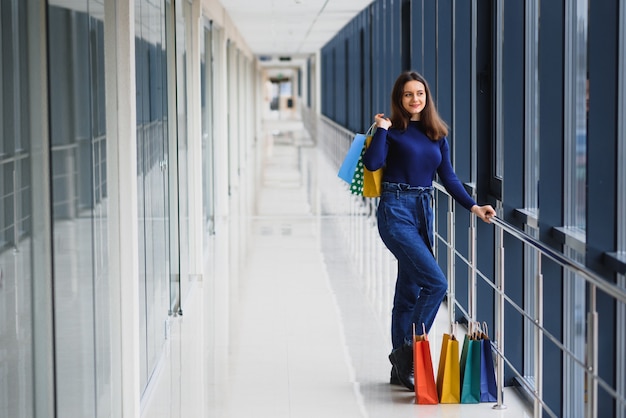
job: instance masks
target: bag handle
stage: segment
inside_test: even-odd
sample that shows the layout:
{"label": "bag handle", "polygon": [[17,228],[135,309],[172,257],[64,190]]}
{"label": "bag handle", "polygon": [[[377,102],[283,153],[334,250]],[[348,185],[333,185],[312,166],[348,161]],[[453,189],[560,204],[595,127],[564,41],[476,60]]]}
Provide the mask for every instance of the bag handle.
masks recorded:
{"label": "bag handle", "polygon": [[428,341],[428,336],[427,336],[424,323],[422,323],[422,326],[423,334],[419,336],[416,333],[416,324],[414,323],[412,324],[413,330],[413,338],[414,342],[417,341],[417,337],[421,338],[420,339],[420,341]]}
{"label": "bag handle", "polygon": [[483,332],[482,335],[483,339],[487,339],[488,341],[489,337],[488,330],[488,326],[486,322],[484,320],[482,324],[483,328]]}
{"label": "bag handle", "polygon": [[470,339],[473,340],[479,340],[481,336],[482,332],[480,322],[476,321],[469,321],[468,324],[468,334]]}
{"label": "bag handle", "polygon": [[458,323],[456,320],[452,325],[451,323],[451,328],[450,339],[452,340],[456,340],[455,333],[456,335]]}
{"label": "bag handle", "polygon": [[365,135],[366,137],[371,136],[375,133],[376,129],[376,123],[374,122],[369,128],[366,133]]}

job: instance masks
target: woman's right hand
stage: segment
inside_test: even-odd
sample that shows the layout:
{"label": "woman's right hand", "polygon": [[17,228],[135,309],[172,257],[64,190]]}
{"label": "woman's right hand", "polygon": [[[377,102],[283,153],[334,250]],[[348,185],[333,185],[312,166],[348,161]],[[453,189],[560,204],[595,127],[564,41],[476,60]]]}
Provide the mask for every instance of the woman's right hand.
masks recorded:
{"label": "woman's right hand", "polygon": [[380,113],[375,115],[374,120],[375,118],[376,127],[378,128],[389,129],[391,126],[391,122],[389,118],[385,117],[383,113]]}
{"label": "woman's right hand", "polygon": [[496,213],[494,209],[491,205],[486,205],[482,206],[474,205],[470,210],[471,212],[475,214],[482,220],[487,223],[491,223],[491,218],[496,215]]}

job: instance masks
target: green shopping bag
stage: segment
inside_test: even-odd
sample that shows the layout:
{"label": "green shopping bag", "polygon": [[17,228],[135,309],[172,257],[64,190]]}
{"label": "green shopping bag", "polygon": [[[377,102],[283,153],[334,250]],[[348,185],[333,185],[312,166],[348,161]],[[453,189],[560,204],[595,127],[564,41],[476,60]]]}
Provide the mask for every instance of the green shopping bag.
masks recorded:
{"label": "green shopping bag", "polygon": [[364,169],[364,165],[362,161],[362,157],[366,150],[366,146],[363,146],[361,152],[361,153],[356,165],[351,182],[350,188],[350,192],[355,195],[359,196],[363,196],[363,189]]}

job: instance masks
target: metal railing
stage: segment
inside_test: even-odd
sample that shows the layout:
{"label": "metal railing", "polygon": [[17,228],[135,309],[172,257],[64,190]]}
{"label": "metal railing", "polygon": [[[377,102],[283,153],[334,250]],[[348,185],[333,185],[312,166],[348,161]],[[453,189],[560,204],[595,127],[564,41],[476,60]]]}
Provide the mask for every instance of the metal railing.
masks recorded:
{"label": "metal railing", "polygon": [[[502,342],[504,338],[504,308],[506,302],[522,315],[535,324],[536,332],[535,342],[540,344],[544,337],[548,339],[560,349],[564,355],[569,357],[586,371],[587,398],[585,416],[590,417],[598,417],[598,385],[616,400],[617,407],[626,408],[626,398],[615,390],[610,383],[600,377],[598,373],[598,355],[599,351],[598,330],[598,316],[596,300],[596,294],[599,289],[619,302],[626,304],[626,290],[606,280],[576,261],[549,247],[543,243],[497,217],[493,221],[496,231],[497,251],[500,255],[496,272],[496,286],[494,290],[498,296],[497,309],[495,317],[496,327],[496,341],[500,341],[497,347],[498,356],[506,361]],[[543,316],[534,317],[522,309],[505,294],[504,255],[504,233],[509,234],[537,252],[542,257],[547,257],[569,271],[584,279],[588,285],[589,303],[587,318],[586,358],[581,359],[572,352],[555,336],[548,331],[543,325]],[[537,286],[537,304],[539,312],[543,312],[543,277],[541,271],[541,261],[537,265],[536,277],[538,281]],[[536,403],[540,403],[542,407],[549,410],[538,395],[537,388],[528,387],[535,399]],[[535,386],[542,381],[542,367],[537,367]],[[499,360],[498,365],[498,376],[501,383],[503,376],[503,365]],[[539,406],[535,404],[536,412]],[[509,362],[509,367],[514,368]],[[534,416],[539,416],[537,411]]]}
{"label": "metal railing", "polygon": [[[437,234],[438,245],[445,247],[448,252],[448,278],[453,270],[453,260],[459,260],[467,265],[470,275],[468,306],[464,308],[456,298],[453,279],[448,294],[448,308],[453,319],[455,307],[469,320],[476,320],[476,298],[477,280],[481,280],[494,291],[495,330],[493,342],[496,361],[496,377],[498,388],[498,398],[494,408],[505,408],[503,400],[504,372],[505,364],[532,399],[534,417],[540,417],[546,414],[553,417],[558,416],[543,399],[544,366],[543,362],[544,342],[548,341],[561,351],[563,359],[567,359],[584,371],[586,393],[575,396],[586,397],[584,416],[590,418],[598,417],[598,388],[602,388],[615,401],[615,407],[623,416],[626,412],[626,399],[620,389],[601,377],[598,372],[598,315],[595,295],[600,291],[611,297],[617,303],[626,304],[626,289],[611,283],[571,258],[497,217],[493,218],[496,267],[494,277],[488,277],[477,268],[476,258],[477,240],[475,215],[471,215],[468,252],[464,255],[458,251],[454,242],[454,209],[448,209],[447,237]],[[351,249],[355,264],[364,278],[366,290],[378,312],[383,315],[390,311],[390,302],[392,298],[394,275],[390,270],[394,268],[394,259],[382,245],[376,233],[376,199],[364,199],[352,196],[347,193],[350,207],[350,220],[344,224],[345,233]],[[585,353],[582,357],[571,350],[568,345],[546,328],[543,321],[544,287],[541,262],[543,258],[549,259],[586,282],[588,296]],[[505,260],[505,233],[522,243],[525,249],[533,251],[536,259],[533,285],[534,300],[532,312],[517,303],[512,296],[506,293]],[[527,324],[532,324],[532,347],[527,347],[533,359],[533,379],[528,379],[506,356],[504,345],[505,331],[505,309],[515,309]],[[318,123],[318,143],[337,169],[355,134],[322,117]],[[443,187],[435,182],[436,189],[450,198]],[[562,274],[563,282],[567,280],[566,274]],[[371,254],[367,259],[362,254]]]}
{"label": "metal railing", "polygon": [[31,233],[29,220],[31,216],[30,199],[30,185],[28,181],[30,173],[30,154],[26,152],[20,152],[9,156],[0,156],[0,179],[1,183],[0,190],[0,251],[10,248],[14,251],[19,251],[19,240]]}

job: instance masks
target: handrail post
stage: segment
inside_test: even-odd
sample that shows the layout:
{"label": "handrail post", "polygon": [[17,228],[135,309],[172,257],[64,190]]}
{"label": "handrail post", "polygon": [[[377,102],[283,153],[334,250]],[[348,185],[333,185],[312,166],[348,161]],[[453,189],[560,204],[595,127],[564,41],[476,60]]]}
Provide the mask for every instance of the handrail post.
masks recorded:
{"label": "handrail post", "polygon": [[470,316],[470,320],[477,320],[477,298],[476,261],[476,222],[477,216],[470,216],[469,243],[468,247],[469,253],[469,260],[471,264],[469,269],[468,298],[468,307]]}
{"label": "handrail post", "polygon": [[596,286],[590,285],[589,295],[590,303],[590,308],[587,321],[587,368],[586,372],[587,386],[587,410],[585,416],[588,418],[597,418],[597,398],[598,394],[597,381],[594,376],[598,371],[598,316],[596,306]]}
{"label": "handrail post", "polygon": [[533,414],[534,418],[541,418],[542,414],[542,406],[540,401],[543,397],[543,335],[542,331],[543,323],[543,276],[541,272],[541,255],[540,251],[536,250],[537,266],[535,288],[535,315],[534,342],[535,360],[534,365],[535,387],[535,395],[533,404],[534,408]]}
{"label": "handrail post", "polygon": [[19,253],[19,224],[18,203],[19,195],[18,186],[17,171],[15,167],[20,163],[16,160],[14,163],[13,176],[13,218],[14,216],[13,225],[13,237],[14,251]]}
{"label": "handrail post", "polygon": [[448,241],[449,245],[447,246],[448,250],[448,264],[447,273],[449,289],[448,290],[448,312],[451,329],[455,319],[456,289],[455,280],[453,279],[455,276],[454,272],[455,268],[455,257],[454,234],[453,230],[454,226],[454,213],[450,204],[449,205],[449,209],[447,213],[447,221]]}
{"label": "handrail post", "polygon": [[497,400],[497,404],[493,406],[493,409],[500,410],[508,408],[503,403],[504,357],[505,353],[504,348],[504,261],[504,231],[502,227],[498,225],[498,232],[496,238],[496,248],[498,248],[496,255],[496,263],[497,267],[496,274],[496,284],[497,294],[495,300],[495,341],[500,355],[496,356],[496,368]]}

